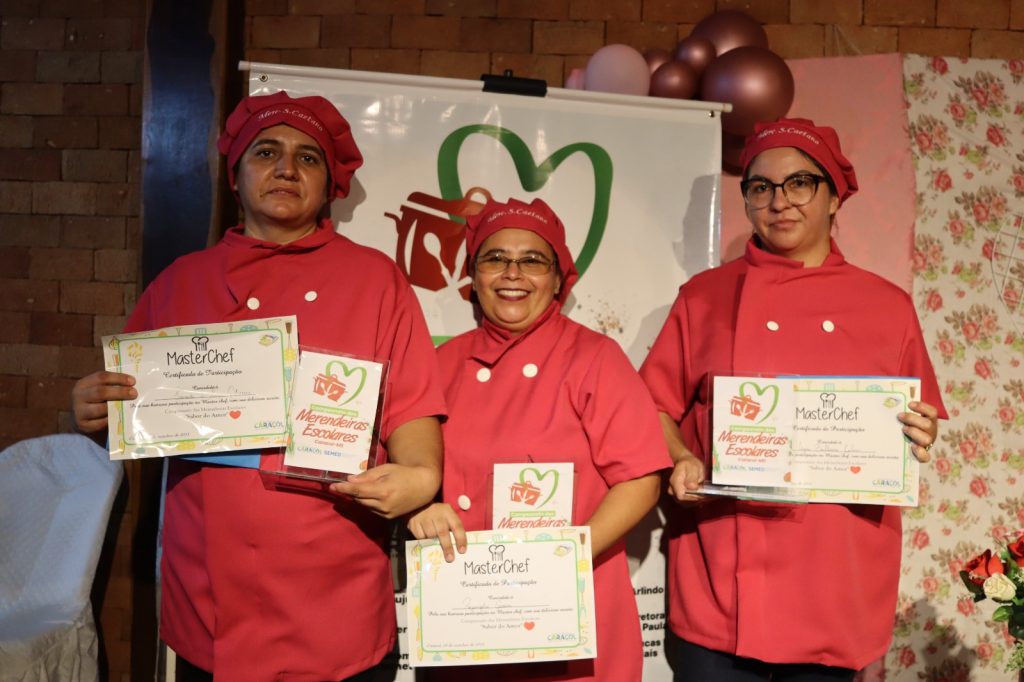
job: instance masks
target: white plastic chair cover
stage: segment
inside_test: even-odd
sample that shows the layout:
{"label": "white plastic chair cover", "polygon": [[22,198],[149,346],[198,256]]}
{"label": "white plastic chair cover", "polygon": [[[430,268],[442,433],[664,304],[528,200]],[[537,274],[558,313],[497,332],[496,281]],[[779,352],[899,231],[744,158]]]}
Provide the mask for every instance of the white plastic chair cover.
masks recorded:
{"label": "white plastic chair cover", "polygon": [[88,682],[98,680],[98,640],[90,602],[90,594],[111,508],[123,474],[121,462],[111,462],[107,452],[82,435],[61,434],[21,441],[0,452],[0,682],[53,682],[69,680]]}

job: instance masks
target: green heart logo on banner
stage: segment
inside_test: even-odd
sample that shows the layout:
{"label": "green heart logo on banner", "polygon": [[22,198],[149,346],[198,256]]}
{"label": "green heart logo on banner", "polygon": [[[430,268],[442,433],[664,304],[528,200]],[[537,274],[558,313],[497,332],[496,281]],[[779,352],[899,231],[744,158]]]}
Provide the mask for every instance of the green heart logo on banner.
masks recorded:
{"label": "green heart logo on banner", "polygon": [[325,370],[325,374],[329,376],[332,374],[331,369],[333,365],[341,365],[343,378],[350,378],[354,375],[359,375],[359,383],[357,388],[351,393],[347,399],[337,405],[342,406],[350,402],[359,395],[365,384],[367,377],[367,373],[365,367],[357,367],[350,369],[342,360],[333,360],[326,365]]}
{"label": "green heart logo on banner", "polygon": [[[594,174],[594,202],[590,224],[584,244],[576,260],[576,268],[582,277],[595,256],[607,224],[613,171],[611,158],[605,150],[596,144],[582,142],[568,145],[557,150],[538,165],[526,143],[512,131],[494,125],[476,124],[458,129],[449,135],[440,146],[438,154],[438,178],[442,197],[447,200],[463,198],[463,191],[458,174],[458,154],[466,139],[475,134],[482,134],[493,138],[504,146],[512,158],[521,184],[526,191],[534,192],[541,188],[561,163],[574,154],[582,153],[590,160]],[[452,216],[453,221],[465,222],[460,217]]]}
{"label": "green heart logo on banner", "polygon": [[559,481],[559,475],[558,471],[553,469],[547,470],[542,473],[535,467],[528,467],[521,470],[519,478],[519,483],[527,483],[526,473],[532,472],[535,476],[534,482],[539,485],[549,474],[553,477],[552,485],[549,495],[537,506],[541,509],[553,496],[557,490]]}
{"label": "green heart logo on banner", "polygon": [[[771,405],[764,415],[757,423],[759,424],[763,422],[773,413],[777,406],[779,399],[779,389],[777,385],[768,385],[763,388],[754,382],[747,381],[742,383],[739,388],[740,397],[749,397],[753,399],[755,395],[763,398],[766,394],[770,395],[772,400]],[[748,394],[746,390],[748,386],[753,388],[753,394]]]}

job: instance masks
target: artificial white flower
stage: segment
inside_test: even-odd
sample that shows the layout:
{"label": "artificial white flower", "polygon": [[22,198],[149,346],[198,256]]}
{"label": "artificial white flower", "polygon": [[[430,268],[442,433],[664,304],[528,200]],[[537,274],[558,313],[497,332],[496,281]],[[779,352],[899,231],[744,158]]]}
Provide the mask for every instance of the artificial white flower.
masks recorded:
{"label": "artificial white flower", "polygon": [[983,589],[985,596],[994,600],[1006,602],[1011,601],[1015,595],[1016,591],[1016,587],[1012,580],[1002,573],[996,573],[987,578],[983,584]]}

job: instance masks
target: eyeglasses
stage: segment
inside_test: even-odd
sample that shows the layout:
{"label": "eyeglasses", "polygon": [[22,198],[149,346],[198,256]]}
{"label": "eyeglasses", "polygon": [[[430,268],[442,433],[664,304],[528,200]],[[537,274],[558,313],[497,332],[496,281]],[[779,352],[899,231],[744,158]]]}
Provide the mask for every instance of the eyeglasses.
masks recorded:
{"label": "eyeglasses", "polygon": [[496,274],[504,272],[511,264],[516,264],[521,273],[528,276],[537,276],[546,274],[550,272],[554,263],[544,258],[530,255],[515,259],[499,254],[489,254],[475,260],[475,267],[478,272],[488,274]]}
{"label": "eyeglasses", "polygon": [[760,209],[769,206],[774,198],[776,189],[781,188],[787,201],[794,207],[802,206],[808,203],[814,198],[819,184],[827,180],[824,176],[810,173],[797,173],[786,178],[780,183],[774,183],[764,178],[756,177],[742,181],[740,185],[745,202],[753,209]]}

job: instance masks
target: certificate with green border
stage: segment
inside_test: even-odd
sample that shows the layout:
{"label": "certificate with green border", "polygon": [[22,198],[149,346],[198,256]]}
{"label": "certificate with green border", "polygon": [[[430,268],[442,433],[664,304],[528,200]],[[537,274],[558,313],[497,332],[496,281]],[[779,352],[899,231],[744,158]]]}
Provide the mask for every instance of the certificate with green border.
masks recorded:
{"label": "certificate with green border", "polygon": [[920,397],[920,382],[917,378],[869,376],[816,376],[740,377],[718,376],[714,378],[711,481],[715,486],[745,486],[755,499],[757,487],[802,491],[806,502],[875,504],[901,506],[917,506],[919,484],[919,466],[897,416],[909,410],[908,403]]}
{"label": "certificate with green border", "polygon": [[219,452],[284,446],[287,439],[287,413],[292,373],[298,354],[296,317],[248,320],[239,322],[178,326],[136,333],[109,336],[102,338],[106,369],[134,375],[138,397],[131,401],[112,401],[107,404],[111,459],[122,459]]}
{"label": "certificate with green border", "polygon": [[526,530],[480,531],[468,533],[468,547],[465,554],[456,553],[455,562],[447,563],[436,539],[406,542],[409,661],[412,666],[445,666],[494,664],[594,658],[597,654],[594,609],[593,576],[589,527],[568,527],[547,531]]}

